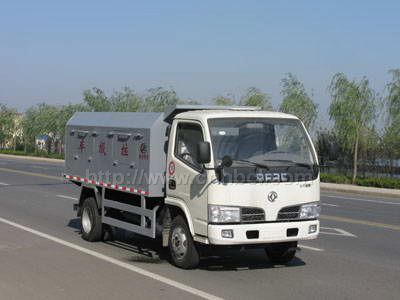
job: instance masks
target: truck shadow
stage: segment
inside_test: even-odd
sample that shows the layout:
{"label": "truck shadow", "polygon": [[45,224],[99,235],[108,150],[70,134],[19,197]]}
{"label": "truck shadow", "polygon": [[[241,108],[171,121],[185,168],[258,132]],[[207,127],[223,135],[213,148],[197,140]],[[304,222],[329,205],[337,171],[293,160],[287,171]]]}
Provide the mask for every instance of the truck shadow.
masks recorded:
{"label": "truck shadow", "polygon": [[[263,249],[250,249],[241,251],[237,249],[201,249],[201,259],[199,269],[207,271],[239,271],[285,267],[300,267],[306,264],[300,257],[295,257],[290,263],[285,266],[277,266],[272,264],[268,259]],[[141,236],[137,234],[120,229],[113,230],[113,236],[112,240],[106,233],[104,243],[120,249],[134,253],[129,259],[130,262],[136,262],[152,264],[158,264],[168,260],[168,249],[161,247],[161,241]],[[81,225],[79,218],[69,220],[68,227],[75,229],[79,234]]]}
{"label": "truck shadow", "polygon": [[286,267],[300,267],[305,265],[304,261],[298,257],[295,257],[291,262],[284,266],[278,266],[271,263],[268,259],[263,249],[253,249],[251,250],[240,251],[238,250],[225,250],[217,256],[207,256],[202,259],[199,268],[204,270],[211,271],[240,271],[260,269],[264,269]]}
{"label": "truck shadow", "polygon": [[[122,229],[114,228],[111,233],[107,228],[103,238],[103,242],[123,250],[130,251],[136,254],[129,261],[136,262],[155,263],[159,263],[166,259],[165,252],[163,248],[161,247],[161,243],[157,240],[141,236],[131,232],[126,231]],[[70,220],[67,226],[74,229],[76,233],[80,233],[81,223],[80,218],[75,218]]]}
{"label": "truck shadow", "polygon": [[162,261],[167,259],[166,253],[161,246],[161,242],[157,239],[153,239],[141,236],[137,234],[119,229],[114,230],[114,236],[112,240],[105,240],[105,243],[119,248],[125,250],[133,252],[138,255],[132,256],[129,260],[133,262],[138,262],[155,264],[162,263]]}

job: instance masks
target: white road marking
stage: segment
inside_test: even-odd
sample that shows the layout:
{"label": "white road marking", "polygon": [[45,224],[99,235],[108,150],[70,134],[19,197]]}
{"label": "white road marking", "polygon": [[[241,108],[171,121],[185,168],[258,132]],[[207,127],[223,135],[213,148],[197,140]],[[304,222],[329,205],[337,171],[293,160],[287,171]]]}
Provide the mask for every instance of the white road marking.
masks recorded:
{"label": "white road marking", "polygon": [[49,168],[40,166],[32,166],[32,168],[46,170],[50,169]]}
{"label": "white road marking", "polygon": [[349,197],[340,196],[326,195],[321,196],[323,197],[336,198],[341,199],[357,201],[368,202],[376,203],[380,204],[395,205],[400,205],[400,202],[395,202],[383,201],[368,199],[355,198]]}
{"label": "white road marking", "polygon": [[0,185],[3,186],[8,186],[11,184],[0,182]]}
{"label": "white road marking", "polygon": [[134,265],[130,264],[124,262],[97,252],[77,245],[47,234],[14,222],[8,220],[0,217],[0,222],[30,233],[49,240],[59,244],[73,249],[120,267],[131,271],[173,287],[205,299],[216,300],[220,300],[224,299],[198,289],[188,286],[184,284],[141,268]]}
{"label": "white road marking", "polygon": [[56,195],[57,197],[76,201],[79,199],[77,198],[64,195],[59,194],[61,195]]}
{"label": "white road marking", "polygon": [[309,250],[321,252],[325,250],[324,249],[313,247],[308,246],[300,244],[298,246],[301,248]]}
{"label": "white road marking", "polygon": [[400,231],[400,226],[398,225],[375,222],[365,220],[355,219],[344,217],[335,216],[327,215],[320,215],[320,219],[324,220],[329,220],[337,222],[341,222],[353,224],[357,224],[375,227],[378,228],[388,229],[398,231]]}
{"label": "white road marking", "polygon": [[326,203],[321,203],[322,206],[337,207],[341,207],[339,205]]}
{"label": "white road marking", "polygon": [[319,232],[322,234],[331,235],[343,236],[350,237],[357,237],[357,236],[349,232],[339,228],[324,227],[320,227],[320,229],[323,229]]}

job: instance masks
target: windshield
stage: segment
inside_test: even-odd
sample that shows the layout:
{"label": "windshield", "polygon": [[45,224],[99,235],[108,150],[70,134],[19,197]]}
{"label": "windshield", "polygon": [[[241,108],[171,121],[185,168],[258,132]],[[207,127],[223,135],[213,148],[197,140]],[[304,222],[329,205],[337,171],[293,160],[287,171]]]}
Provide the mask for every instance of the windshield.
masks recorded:
{"label": "windshield", "polygon": [[[233,162],[232,167],[227,169],[224,173],[228,173],[234,169],[247,169],[246,175],[255,175],[249,176],[244,181],[251,181],[261,177],[265,179],[264,174],[274,172],[285,176],[295,176],[294,172],[313,171],[311,178],[315,177],[314,166],[316,162],[310,142],[302,125],[298,120],[290,119],[244,118],[221,118],[219,119],[211,119],[208,121],[210,132],[213,152],[216,166],[220,164],[224,156],[229,156]],[[279,181],[290,181],[279,178]],[[292,178],[291,181],[299,181]]]}

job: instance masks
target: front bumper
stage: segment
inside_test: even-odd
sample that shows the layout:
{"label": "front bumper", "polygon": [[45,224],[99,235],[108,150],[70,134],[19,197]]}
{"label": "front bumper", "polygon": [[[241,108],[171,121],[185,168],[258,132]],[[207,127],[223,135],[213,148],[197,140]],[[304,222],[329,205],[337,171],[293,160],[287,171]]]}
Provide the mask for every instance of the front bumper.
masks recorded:
{"label": "front bumper", "polygon": [[[309,221],[284,222],[249,224],[223,225],[208,225],[208,240],[210,244],[219,245],[230,245],[253,244],[272,243],[277,242],[294,241],[316,239],[319,233],[319,220],[311,220]],[[221,234],[221,230],[233,230],[233,238],[223,238]],[[317,226],[316,232],[312,233],[309,233],[309,229],[312,224]],[[297,228],[297,233],[295,236],[296,230]],[[258,232],[258,238],[256,233],[256,232]]]}

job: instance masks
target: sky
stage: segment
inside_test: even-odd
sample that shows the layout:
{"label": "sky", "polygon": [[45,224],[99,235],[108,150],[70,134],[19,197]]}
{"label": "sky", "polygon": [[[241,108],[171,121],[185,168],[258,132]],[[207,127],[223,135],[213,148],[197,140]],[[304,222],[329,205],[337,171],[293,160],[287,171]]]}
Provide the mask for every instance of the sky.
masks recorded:
{"label": "sky", "polygon": [[81,101],[83,90],[98,87],[110,93],[127,85],[142,94],[148,88],[162,86],[175,89],[181,98],[209,103],[213,97],[220,95],[234,95],[238,101],[246,88],[254,86],[271,95],[273,104],[277,106],[281,102],[280,82],[287,72],[293,72],[303,83],[319,107],[321,117],[319,122],[324,122],[330,99],[326,89],[334,73],[343,72],[352,79],[367,76],[376,92],[382,93],[386,84],[390,79],[388,70],[400,67],[400,1],[340,1],[140,1],[4,1],[0,0],[0,102],[24,111],[27,107],[40,102],[55,104],[75,103]]}

